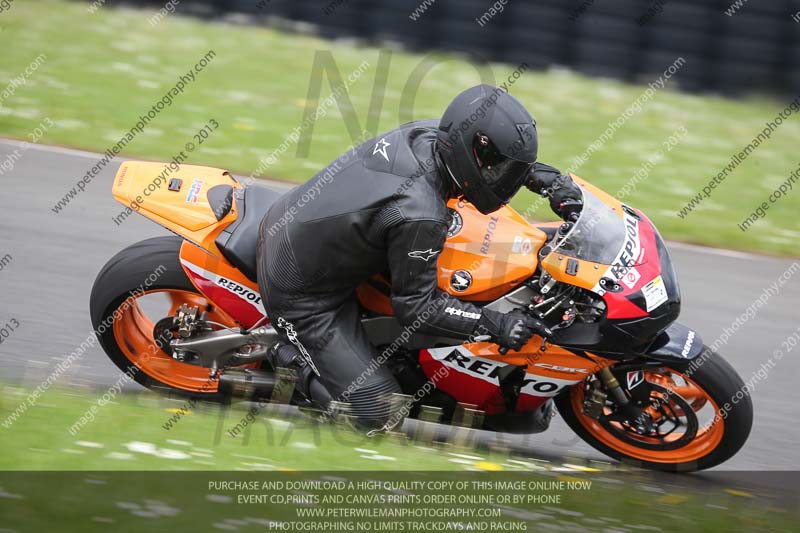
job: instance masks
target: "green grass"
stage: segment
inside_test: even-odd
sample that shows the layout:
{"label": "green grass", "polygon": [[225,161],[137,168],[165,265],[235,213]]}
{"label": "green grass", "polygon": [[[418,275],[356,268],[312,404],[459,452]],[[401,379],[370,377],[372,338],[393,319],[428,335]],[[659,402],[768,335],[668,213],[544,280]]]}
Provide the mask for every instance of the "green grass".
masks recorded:
{"label": "green grass", "polygon": [[[97,403],[99,396],[89,391],[58,390],[47,393],[8,427],[0,430],[14,446],[0,454],[0,470],[32,469],[41,470],[289,470],[389,469],[462,470],[485,462],[489,468],[500,466],[507,454],[484,453],[481,461],[451,461],[459,450],[455,448],[440,454],[419,443],[413,444],[392,437],[370,438],[342,427],[317,423],[305,418],[290,420],[267,411],[259,412],[254,422],[233,437],[228,433],[248,414],[244,408],[223,410],[214,405],[200,404],[166,430],[164,426],[185,403],[177,400],[168,401],[150,392],[132,396],[120,395],[111,403],[96,409],[95,419],[86,424],[73,436],[68,430],[83,417],[89,419],[88,410]],[[0,421],[4,421],[28,395],[28,390],[6,386],[0,412]]]}
{"label": "green grass", "polygon": [[[505,452],[465,449],[447,445],[426,445],[392,436],[372,440],[353,432],[271,414],[259,414],[250,434],[234,438],[226,434],[246,413],[236,407],[226,413],[202,404],[167,431],[162,426],[182,403],[160,399],[154,393],[121,394],[96,411],[96,417],[72,437],[67,430],[102,397],[93,391],[50,389],[8,427],[0,428],[0,516],[4,516],[4,526],[19,531],[106,531],[110,519],[116,531],[182,531],[199,524],[218,524],[241,527],[257,527],[256,518],[296,520],[295,505],[246,504],[236,501],[239,494],[290,493],[299,491],[227,490],[209,487],[209,481],[254,480],[331,480],[592,481],[586,490],[500,491],[496,489],[469,489],[471,494],[559,495],[559,502],[547,504],[528,501],[505,504],[501,520],[528,521],[528,531],[552,526],[564,531],[582,531],[621,527],[650,531],[717,531],[790,530],[797,517],[767,494],[753,494],[720,486],[704,491],[682,487],[679,479],[656,480],[649,474],[633,472],[588,472],[522,457],[511,458]],[[0,421],[5,421],[32,390],[8,385],[1,387]],[[345,490],[344,494],[382,493],[378,490]],[[450,490],[442,493],[458,495],[464,491]],[[492,509],[492,504],[473,506]]]}
{"label": "green grass", "polygon": [[[42,52],[48,57],[39,70],[0,107],[0,135],[23,138],[47,116],[55,122],[40,141],[102,151],[114,143],[162,94],[210,48],[218,54],[208,69],[123,152],[126,156],[168,160],[212,117],[222,124],[190,161],[248,173],[257,168],[259,160],[269,155],[302,120],[304,109],[317,103],[305,101],[315,50],[330,50],[342,75],[346,77],[365,59],[371,66],[350,88],[350,96],[361,127],[365,127],[380,51],[257,27],[204,22],[172,15],[153,28],[146,21],[154,12],[104,8],[90,15],[84,3],[18,1],[0,18],[0,43],[6,52],[0,55],[0,89]],[[676,129],[684,127],[689,131],[678,146],[664,156],[626,200],[649,214],[669,239],[797,256],[800,194],[795,190],[773,207],[745,234],[736,227],[797,167],[796,140],[800,134],[800,118],[791,117],[697,209],[683,220],[675,214],[785,106],[776,100],[758,97],[741,101],[675,92],[669,85],[617,130],[613,138],[576,170],[578,174],[612,193],[618,191]],[[566,169],[642,92],[644,87],[557,71],[527,71],[512,89],[538,119],[541,160]],[[339,109],[334,106],[315,126],[308,157],[297,157],[295,144],[263,173],[267,176],[301,182],[343,151],[352,141]],[[421,83],[413,110],[413,119],[438,117],[456,92],[481,81],[475,69],[456,57],[444,57]],[[397,126],[401,119],[400,102],[408,77],[424,56],[393,51],[386,90],[377,128],[380,132]],[[502,82],[515,66],[492,64],[495,79]],[[525,190],[512,204],[523,211],[535,198]],[[54,198],[71,184],[60,184],[52,192]],[[331,93],[325,78],[321,100]]]}

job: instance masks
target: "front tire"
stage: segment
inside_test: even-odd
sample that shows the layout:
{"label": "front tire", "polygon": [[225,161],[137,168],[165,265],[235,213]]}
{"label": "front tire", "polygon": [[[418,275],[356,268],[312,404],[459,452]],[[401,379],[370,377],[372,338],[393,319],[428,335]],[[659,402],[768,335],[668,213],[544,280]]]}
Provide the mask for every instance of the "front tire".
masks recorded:
{"label": "front tire", "polygon": [[[625,436],[622,425],[605,422],[592,418],[582,412],[587,386],[585,382],[576,384],[555,399],[559,412],[569,426],[588,444],[607,455],[626,463],[660,471],[681,472],[702,470],[721,464],[737,453],[747,440],[752,427],[753,409],[750,396],[739,392],[745,390],[743,381],[733,368],[718,354],[705,347],[700,359],[703,364],[692,366],[685,364],[664,366],[661,374],[652,372],[646,375],[649,382],[664,385],[672,392],[663,396],[665,404],[674,403],[674,413],[696,418],[685,430],[684,436],[691,431],[690,440],[682,443],[680,434],[673,435],[673,441],[661,446],[640,435]],[[699,413],[709,411],[714,415],[704,424],[698,423]]]}

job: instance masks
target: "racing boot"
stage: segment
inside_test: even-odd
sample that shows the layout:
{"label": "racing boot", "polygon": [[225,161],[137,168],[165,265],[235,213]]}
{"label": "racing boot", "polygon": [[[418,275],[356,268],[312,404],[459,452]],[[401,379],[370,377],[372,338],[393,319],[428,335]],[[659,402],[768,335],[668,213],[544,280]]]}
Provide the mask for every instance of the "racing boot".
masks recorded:
{"label": "racing boot", "polygon": [[293,403],[304,404],[312,403],[326,410],[332,400],[331,396],[319,380],[311,367],[304,359],[299,351],[294,345],[283,342],[277,342],[268,353],[267,360],[273,369],[284,368],[292,370],[296,373],[297,377],[293,399]]}

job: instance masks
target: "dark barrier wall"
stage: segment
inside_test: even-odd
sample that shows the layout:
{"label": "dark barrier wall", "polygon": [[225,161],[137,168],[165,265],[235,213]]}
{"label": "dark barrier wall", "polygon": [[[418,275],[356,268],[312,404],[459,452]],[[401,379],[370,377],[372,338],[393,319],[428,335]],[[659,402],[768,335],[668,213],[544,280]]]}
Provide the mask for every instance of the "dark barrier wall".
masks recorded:
{"label": "dark barrier wall", "polygon": [[[264,24],[283,19],[312,23],[319,34],[328,37],[355,37],[377,43],[393,41],[415,50],[437,49],[459,51],[485,59],[515,63],[527,62],[530,66],[542,68],[553,65],[568,66],[585,73],[634,81],[653,79],[681,55],[687,60],[676,78],[681,89],[693,91],[714,91],[734,95],[756,92],[768,92],[791,95],[800,93],[800,0],[386,0],[207,0],[201,3],[211,16],[233,11],[251,14]],[[197,0],[188,0],[176,7],[179,12],[199,9]],[[130,2],[158,7],[162,2],[142,0]]]}

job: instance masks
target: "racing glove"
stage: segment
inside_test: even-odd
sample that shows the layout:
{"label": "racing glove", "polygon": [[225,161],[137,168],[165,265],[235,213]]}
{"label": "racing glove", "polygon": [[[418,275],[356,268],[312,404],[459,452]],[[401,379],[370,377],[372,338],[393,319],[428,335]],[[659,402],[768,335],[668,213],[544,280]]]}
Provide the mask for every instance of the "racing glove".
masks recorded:
{"label": "racing glove", "polygon": [[565,221],[575,220],[582,209],[582,193],[580,188],[575,184],[570,176],[562,173],[554,167],[537,161],[533,166],[526,183],[528,189],[548,199],[552,210]]}
{"label": "racing glove", "polygon": [[513,310],[507,313],[503,313],[483,308],[482,313],[474,333],[481,335],[489,335],[493,342],[505,348],[509,348],[519,351],[535,333],[546,338],[554,333],[541,321],[520,310]]}

